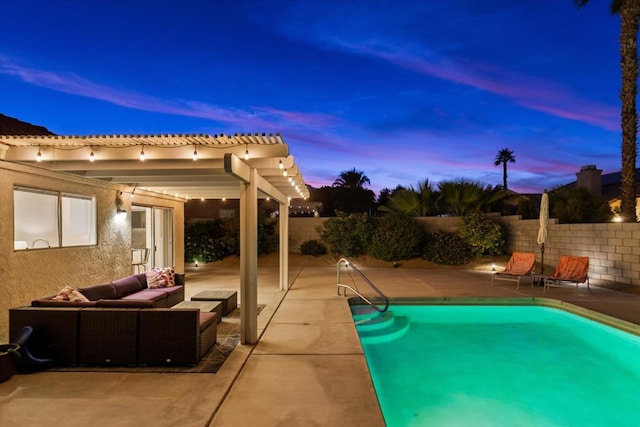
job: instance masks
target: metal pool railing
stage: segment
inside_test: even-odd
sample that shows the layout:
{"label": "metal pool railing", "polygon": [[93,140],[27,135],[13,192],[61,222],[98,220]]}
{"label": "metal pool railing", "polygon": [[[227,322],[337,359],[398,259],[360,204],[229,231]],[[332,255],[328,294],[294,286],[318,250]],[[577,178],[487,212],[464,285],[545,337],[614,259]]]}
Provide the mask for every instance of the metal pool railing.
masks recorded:
{"label": "metal pool railing", "polygon": [[[383,312],[387,311],[389,304],[388,298],[350,261],[345,258],[340,258],[337,263],[337,287],[338,295],[341,295],[341,289],[345,297],[348,289],[353,292],[375,310],[379,312]],[[383,303],[381,307],[366,297],[358,290],[354,280],[349,271],[351,270],[356,273],[381,299]],[[342,266],[343,264],[350,276],[353,284],[353,287],[349,285],[341,283],[340,279]]]}

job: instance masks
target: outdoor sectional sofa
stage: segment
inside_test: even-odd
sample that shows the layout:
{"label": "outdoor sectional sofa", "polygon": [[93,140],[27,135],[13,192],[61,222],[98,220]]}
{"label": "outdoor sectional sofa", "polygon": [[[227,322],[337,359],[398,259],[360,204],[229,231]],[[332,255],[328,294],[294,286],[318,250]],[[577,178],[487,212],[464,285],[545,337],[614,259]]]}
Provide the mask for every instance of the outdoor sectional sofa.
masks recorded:
{"label": "outdoor sectional sofa", "polygon": [[146,275],[142,273],[98,285],[77,289],[90,300],[86,302],[55,301],[52,296],[32,301],[31,306],[12,308],[9,313],[9,332],[11,342],[17,338],[25,326],[31,326],[34,331],[28,342],[30,351],[36,356],[52,358],[56,364],[61,366],[116,365],[195,365],[217,341],[217,313],[202,313],[197,309],[175,309],[170,307],[184,300],[184,274],[176,274],[176,286],[148,289]]}

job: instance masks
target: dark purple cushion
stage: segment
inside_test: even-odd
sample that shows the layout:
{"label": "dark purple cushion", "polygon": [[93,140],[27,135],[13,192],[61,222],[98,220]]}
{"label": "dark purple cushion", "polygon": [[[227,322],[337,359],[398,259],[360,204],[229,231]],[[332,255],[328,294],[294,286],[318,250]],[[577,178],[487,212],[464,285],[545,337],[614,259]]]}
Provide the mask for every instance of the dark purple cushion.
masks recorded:
{"label": "dark purple cushion", "polygon": [[174,278],[176,287],[177,286],[184,286],[185,284],[185,273],[176,273]]}
{"label": "dark purple cushion", "polygon": [[147,282],[146,275],[145,273],[140,273],[134,276],[137,277],[141,285],[141,288],[144,289],[148,288]]}
{"label": "dark purple cushion", "polygon": [[206,312],[204,313],[200,313],[199,316],[199,331],[202,332],[207,329],[207,328],[213,324],[217,323],[217,314],[214,312]]}
{"label": "dark purple cushion", "polygon": [[111,282],[102,284],[78,289],[81,293],[87,297],[91,301],[96,301],[100,299],[117,299],[117,295],[113,284]]}
{"label": "dark purple cushion", "polygon": [[146,289],[141,291],[128,295],[122,298],[122,300],[143,300],[156,302],[167,298],[167,293],[161,292],[157,292],[154,288],[153,290],[149,289]]}
{"label": "dark purple cushion", "polygon": [[157,288],[153,288],[152,291],[157,292],[162,292],[168,295],[172,295],[182,291],[184,287],[180,286],[172,286],[174,287]]}
{"label": "dark purple cushion", "polygon": [[113,281],[112,283],[115,289],[116,295],[118,299],[129,294],[142,290],[142,286],[137,276],[132,275]]}
{"label": "dark purple cushion", "polygon": [[154,308],[154,303],[150,300],[140,300],[126,299],[112,300],[106,299],[104,300],[99,300],[95,303],[96,307],[103,308]]}

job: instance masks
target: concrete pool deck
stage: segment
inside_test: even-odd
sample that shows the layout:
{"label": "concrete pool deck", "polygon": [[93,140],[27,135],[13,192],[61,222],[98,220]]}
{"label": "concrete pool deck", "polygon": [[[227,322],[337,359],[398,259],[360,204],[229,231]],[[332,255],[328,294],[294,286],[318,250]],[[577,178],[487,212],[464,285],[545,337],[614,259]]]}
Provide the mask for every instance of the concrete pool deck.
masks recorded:
{"label": "concrete pool deck", "polygon": [[[256,345],[238,345],[217,373],[44,372],[15,376],[0,386],[0,425],[37,426],[45,425],[74,426],[174,426],[265,426],[384,425],[346,298],[336,295],[336,266],[318,267],[290,266],[290,291],[278,290],[278,268],[260,266],[258,277],[258,304],[266,304],[258,318],[260,339]],[[517,291],[515,283],[503,282],[492,288],[490,272],[458,269],[414,269],[402,268],[361,268],[364,274],[389,297],[476,297],[499,298],[542,297],[558,299],[640,325],[640,296],[596,286],[598,282],[593,280],[590,291],[583,284],[576,299],[575,287],[551,288],[545,296],[540,286],[530,287],[527,281]],[[187,269],[186,299],[203,290],[212,289],[239,290],[239,275],[236,267]],[[344,276],[342,282],[349,282],[349,276]]]}

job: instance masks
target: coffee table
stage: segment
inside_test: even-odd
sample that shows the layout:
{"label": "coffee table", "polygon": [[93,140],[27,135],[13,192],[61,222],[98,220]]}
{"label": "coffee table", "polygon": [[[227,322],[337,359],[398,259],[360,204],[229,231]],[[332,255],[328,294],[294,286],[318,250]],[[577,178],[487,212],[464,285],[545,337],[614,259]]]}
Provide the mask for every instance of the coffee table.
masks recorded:
{"label": "coffee table", "polygon": [[221,302],[213,301],[195,301],[183,301],[171,307],[173,309],[191,309],[196,308],[203,312],[216,312],[217,318],[217,323],[220,323],[222,319],[222,315],[223,307]]}
{"label": "coffee table", "polygon": [[237,307],[237,291],[215,290],[206,290],[202,291],[191,297],[191,301],[220,301],[222,304],[222,311],[225,316],[227,315]]}

